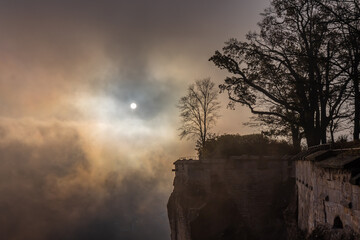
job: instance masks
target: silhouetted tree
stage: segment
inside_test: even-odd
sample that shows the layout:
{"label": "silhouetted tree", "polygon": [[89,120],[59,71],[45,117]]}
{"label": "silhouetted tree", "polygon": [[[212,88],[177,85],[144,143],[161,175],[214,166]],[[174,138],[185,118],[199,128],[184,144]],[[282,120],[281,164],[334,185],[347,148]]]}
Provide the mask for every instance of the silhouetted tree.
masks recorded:
{"label": "silhouetted tree", "polygon": [[303,130],[296,124],[290,123],[285,121],[281,118],[275,116],[269,115],[256,115],[251,117],[251,121],[244,124],[251,127],[260,128],[261,132],[266,136],[271,137],[281,137],[286,139],[291,142],[295,151],[297,152],[301,151],[301,141],[304,135]]}
{"label": "silhouetted tree", "polygon": [[360,81],[360,12],[360,1],[358,0],[345,1],[331,0],[315,0],[322,10],[330,16],[330,22],[333,26],[334,31],[338,31],[341,35],[341,42],[338,47],[342,53],[342,57],[338,59],[338,64],[344,69],[346,69],[346,73],[352,80],[352,94],[351,98],[353,103],[353,113],[351,116],[354,123],[353,134],[353,140],[359,140],[360,128],[360,89],[359,85]]}
{"label": "silhouetted tree", "polygon": [[180,99],[177,107],[179,108],[182,125],[179,129],[180,131],[180,138],[183,139],[184,137],[191,138],[196,140],[196,148],[198,151],[200,158],[201,156],[201,151],[210,135],[209,131],[215,123],[219,116],[218,111],[220,107],[220,103],[217,101],[218,95],[218,91],[215,87],[215,84],[209,79],[211,78],[207,78],[202,80],[198,80],[193,84],[190,85],[185,96]]}
{"label": "silhouetted tree", "polygon": [[326,135],[331,120],[346,117],[348,111],[345,107],[350,93],[349,88],[351,78],[344,73],[348,70],[337,63],[342,54],[338,47],[341,42],[341,34],[337,31],[333,31],[330,17],[314,0],[272,0],[272,6],[263,13],[264,19],[259,23],[260,33],[248,33],[246,43],[231,38],[227,43],[222,52],[216,51],[214,55],[210,58],[219,68],[228,70],[233,76],[225,78],[225,83],[220,86],[222,90],[227,92],[231,103],[239,103],[248,107],[251,112],[260,116],[270,116],[278,121],[284,122],[289,126],[294,126],[295,134],[299,134],[302,128],[309,147],[321,143],[326,143],[327,139]]}

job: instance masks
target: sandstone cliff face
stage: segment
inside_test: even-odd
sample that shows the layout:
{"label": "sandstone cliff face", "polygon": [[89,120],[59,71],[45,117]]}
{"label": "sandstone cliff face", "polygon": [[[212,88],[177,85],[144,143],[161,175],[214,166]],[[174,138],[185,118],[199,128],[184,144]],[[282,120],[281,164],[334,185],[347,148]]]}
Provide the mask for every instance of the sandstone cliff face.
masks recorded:
{"label": "sandstone cliff face", "polygon": [[293,166],[291,162],[284,159],[274,158],[243,157],[238,159],[205,161],[181,160],[175,162],[175,169],[174,190],[169,199],[168,206],[168,212],[171,229],[171,239],[175,240],[250,239],[286,239],[287,232],[283,213],[289,202],[294,190]]}

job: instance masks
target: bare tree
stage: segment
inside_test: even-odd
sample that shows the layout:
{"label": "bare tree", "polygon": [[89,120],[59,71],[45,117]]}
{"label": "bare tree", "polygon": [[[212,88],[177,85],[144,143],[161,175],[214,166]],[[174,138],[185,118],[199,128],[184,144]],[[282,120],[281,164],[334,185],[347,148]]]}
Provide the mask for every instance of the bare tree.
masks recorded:
{"label": "bare tree", "polygon": [[200,158],[201,156],[201,151],[210,135],[209,131],[219,117],[218,111],[220,107],[220,103],[217,101],[218,95],[218,91],[214,84],[209,78],[199,80],[189,86],[186,96],[181,97],[177,106],[179,108],[182,125],[179,129],[180,131],[180,138],[195,139],[196,141],[196,148],[198,151]]}

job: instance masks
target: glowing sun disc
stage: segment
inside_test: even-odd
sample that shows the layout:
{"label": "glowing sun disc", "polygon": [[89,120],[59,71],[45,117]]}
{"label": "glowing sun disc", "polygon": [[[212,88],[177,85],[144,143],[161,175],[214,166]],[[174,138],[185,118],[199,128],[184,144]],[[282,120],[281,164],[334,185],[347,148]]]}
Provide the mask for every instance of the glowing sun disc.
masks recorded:
{"label": "glowing sun disc", "polygon": [[131,110],[132,108],[133,110],[137,108],[137,104],[135,103],[131,103],[130,106]]}

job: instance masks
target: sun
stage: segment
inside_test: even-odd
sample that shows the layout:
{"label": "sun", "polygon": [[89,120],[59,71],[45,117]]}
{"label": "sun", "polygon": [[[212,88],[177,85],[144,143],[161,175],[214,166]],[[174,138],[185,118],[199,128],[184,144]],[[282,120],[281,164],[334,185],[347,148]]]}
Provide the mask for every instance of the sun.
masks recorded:
{"label": "sun", "polygon": [[135,103],[131,103],[130,106],[131,110],[132,108],[133,110],[137,108],[137,104]]}

